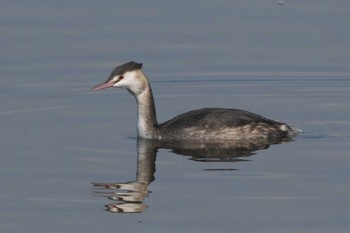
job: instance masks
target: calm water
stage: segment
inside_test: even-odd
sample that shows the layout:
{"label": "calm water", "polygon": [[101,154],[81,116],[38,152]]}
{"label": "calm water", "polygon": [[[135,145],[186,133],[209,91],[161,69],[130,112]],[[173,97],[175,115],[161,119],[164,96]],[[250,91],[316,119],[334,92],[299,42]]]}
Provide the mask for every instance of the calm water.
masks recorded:
{"label": "calm water", "polygon": [[[0,168],[0,232],[214,232],[349,232],[350,198],[350,119],[350,45],[348,1],[285,1],[282,5],[274,1],[201,1],[195,2],[131,1],[4,1],[0,10],[1,27],[0,82],[0,141],[2,150]],[[193,157],[189,151],[155,150],[153,146],[136,141],[136,112],[134,99],[124,90],[109,90],[93,93],[90,88],[106,79],[114,66],[132,60],[144,63],[144,71],[151,79],[160,123],[187,110],[209,106],[241,108],[289,123],[305,131],[295,141],[272,146],[241,157],[226,159]],[[122,186],[117,190],[96,187],[91,183],[117,183]],[[113,213],[118,204],[128,204],[128,211],[140,212],[132,214]],[[133,198],[138,203],[122,202],[112,198]],[[213,150],[209,154],[224,155],[223,151]],[[149,183],[148,187],[142,186],[139,180]]]}

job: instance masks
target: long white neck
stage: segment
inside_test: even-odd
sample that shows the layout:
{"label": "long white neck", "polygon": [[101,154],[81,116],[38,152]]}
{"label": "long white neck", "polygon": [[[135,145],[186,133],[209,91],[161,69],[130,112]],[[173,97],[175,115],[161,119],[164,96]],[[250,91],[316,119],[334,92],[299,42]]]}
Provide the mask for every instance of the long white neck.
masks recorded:
{"label": "long white neck", "polygon": [[158,131],[157,129],[158,125],[156,116],[156,112],[155,105],[151,88],[148,82],[145,87],[141,92],[136,95],[134,95],[136,99],[137,103],[138,122],[137,126],[138,132],[138,136],[142,138],[153,139],[159,138],[158,137]]}

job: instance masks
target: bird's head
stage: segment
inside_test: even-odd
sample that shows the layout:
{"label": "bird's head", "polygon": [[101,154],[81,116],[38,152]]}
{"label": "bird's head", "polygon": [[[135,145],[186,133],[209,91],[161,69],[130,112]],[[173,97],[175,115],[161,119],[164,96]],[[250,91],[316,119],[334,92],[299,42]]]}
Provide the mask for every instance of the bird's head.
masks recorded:
{"label": "bird's head", "polygon": [[142,63],[137,63],[133,61],[121,65],[115,68],[110,75],[106,82],[99,84],[92,88],[93,91],[101,90],[106,88],[113,87],[117,87],[126,89],[134,95],[137,95],[143,91],[147,85],[148,82],[147,79],[141,70],[142,66]]}

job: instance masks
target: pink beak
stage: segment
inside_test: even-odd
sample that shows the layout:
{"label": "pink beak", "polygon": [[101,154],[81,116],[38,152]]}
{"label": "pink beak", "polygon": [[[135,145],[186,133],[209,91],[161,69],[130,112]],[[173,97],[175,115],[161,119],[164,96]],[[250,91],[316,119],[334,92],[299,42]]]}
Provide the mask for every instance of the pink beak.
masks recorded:
{"label": "pink beak", "polygon": [[94,91],[101,90],[106,88],[113,87],[113,85],[117,82],[115,81],[110,81],[108,82],[102,83],[97,85],[90,90]]}

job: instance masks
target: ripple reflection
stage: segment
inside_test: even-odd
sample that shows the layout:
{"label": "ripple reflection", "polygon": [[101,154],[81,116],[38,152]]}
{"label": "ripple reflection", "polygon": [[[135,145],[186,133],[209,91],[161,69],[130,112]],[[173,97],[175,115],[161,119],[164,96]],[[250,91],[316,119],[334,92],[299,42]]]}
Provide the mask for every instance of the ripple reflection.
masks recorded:
{"label": "ripple reflection", "polygon": [[138,153],[137,165],[136,180],[132,181],[112,183],[91,183],[95,188],[95,194],[103,196],[116,202],[105,205],[107,211],[115,213],[140,213],[149,206],[144,202],[151,192],[148,189],[149,184],[155,180],[156,162],[157,153],[159,149],[167,149],[176,154],[190,156],[191,160],[203,162],[230,162],[247,161],[242,157],[247,157],[255,154],[257,150],[266,149],[272,144],[277,144],[287,142],[285,141],[268,141],[264,140],[258,141],[244,141],[213,143],[207,143],[195,141],[160,141],[137,139],[137,155]]}

